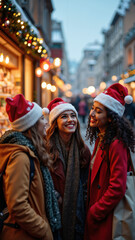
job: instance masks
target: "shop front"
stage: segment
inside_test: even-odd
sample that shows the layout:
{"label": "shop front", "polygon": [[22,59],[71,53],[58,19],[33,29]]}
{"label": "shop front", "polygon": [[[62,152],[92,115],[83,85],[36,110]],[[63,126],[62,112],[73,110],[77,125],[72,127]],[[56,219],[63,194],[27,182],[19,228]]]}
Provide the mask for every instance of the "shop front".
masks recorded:
{"label": "shop front", "polygon": [[6,97],[10,97],[14,96],[19,93],[23,93],[23,87],[22,89],[23,84],[22,77],[23,68],[22,59],[23,53],[16,45],[12,43],[10,39],[8,39],[6,35],[0,31],[0,136],[8,127],[9,129],[9,124],[5,109],[6,101],[5,102]]}
{"label": "shop front", "polygon": [[5,108],[6,104],[6,98],[15,96],[15,95],[20,93],[24,95],[26,99],[31,101],[35,101],[40,105],[40,98],[41,88],[39,79],[35,75],[35,68],[38,66],[40,58],[48,56],[48,52],[49,50],[47,46],[44,42],[37,28],[30,23],[20,7],[15,1],[2,1],[0,4],[0,60],[0,136],[8,129],[10,129],[10,125],[8,119]]}
{"label": "shop front", "polygon": [[[10,127],[5,109],[6,101],[5,102],[6,97],[12,97],[16,95],[17,94],[22,93],[25,97],[27,99],[31,101],[37,100],[36,97],[36,84],[35,82],[39,80],[36,78],[34,73],[35,69],[35,65],[38,61],[34,58],[26,54],[10,39],[1,31],[0,32],[0,136]],[[40,101],[39,99],[39,103],[40,105]]]}

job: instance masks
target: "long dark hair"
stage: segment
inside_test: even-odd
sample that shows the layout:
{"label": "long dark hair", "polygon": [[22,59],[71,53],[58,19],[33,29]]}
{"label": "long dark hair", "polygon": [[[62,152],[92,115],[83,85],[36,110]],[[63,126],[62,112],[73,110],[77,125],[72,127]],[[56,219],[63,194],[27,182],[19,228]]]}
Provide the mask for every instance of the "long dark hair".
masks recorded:
{"label": "long dark hair", "polygon": [[[107,112],[107,117],[112,121],[108,121],[108,123],[106,127],[105,134],[102,140],[102,145],[103,149],[110,145],[114,138],[116,138],[124,143],[125,147],[129,148],[133,153],[135,150],[135,132],[133,128],[129,122],[125,117],[121,117],[116,113],[105,107],[105,108]],[[87,129],[86,134],[86,139],[89,140],[90,140],[90,144],[91,144],[97,139],[99,131],[99,129],[95,127],[90,127],[90,116],[89,116]]]}
{"label": "long dark hair", "polygon": [[[56,144],[55,136],[58,132],[57,123],[57,119],[54,120],[54,121],[48,129],[47,132],[47,145],[48,151],[51,155],[51,157],[53,160],[53,164],[55,167],[55,161],[56,163],[58,156],[59,158],[59,154]],[[78,119],[77,121],[77,128],[75,132],[76,133],[73,133],[77,142],[78,148],[79,148],[80,158],[80,164],[83,166],[84,163],[85,165],[86,159],[84,158],[85,144],[81,136],[80,131],[80,125]]]}

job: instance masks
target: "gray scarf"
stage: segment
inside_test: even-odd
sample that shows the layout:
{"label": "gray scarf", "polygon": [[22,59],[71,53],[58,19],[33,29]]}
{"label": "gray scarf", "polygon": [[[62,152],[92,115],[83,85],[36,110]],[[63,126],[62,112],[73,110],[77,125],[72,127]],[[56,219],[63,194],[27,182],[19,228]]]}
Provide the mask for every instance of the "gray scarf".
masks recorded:
{"label": "gray scarf", "polygon": [[59,155],[62,162],[63,162],[66,173],[66,177],[64,195],[63,203],[62,216],[63,240],[74,240],[75,238],[75,229],[76,221],[77,201],[79,187],[80,173],[79,153],[77,143],[74,136],[72,138],[71,145],[70,143],[67,160],[64,157],[64,155],[67,156],[67,154],[62,152],[66,151],[65,150],[63,145],[59,139],[58,135],[56,135],[56,145],[59,151]]}

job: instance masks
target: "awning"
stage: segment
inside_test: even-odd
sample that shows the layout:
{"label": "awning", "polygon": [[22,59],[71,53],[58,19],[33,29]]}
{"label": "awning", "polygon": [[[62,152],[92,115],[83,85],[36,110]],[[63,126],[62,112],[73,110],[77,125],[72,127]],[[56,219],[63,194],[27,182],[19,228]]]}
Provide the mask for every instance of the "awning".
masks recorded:
{"label": "awning", "polygon": [[135,75],[134,75],[130,77],[125,79],[124,82],[125,83],[129,83],[135,81]]}

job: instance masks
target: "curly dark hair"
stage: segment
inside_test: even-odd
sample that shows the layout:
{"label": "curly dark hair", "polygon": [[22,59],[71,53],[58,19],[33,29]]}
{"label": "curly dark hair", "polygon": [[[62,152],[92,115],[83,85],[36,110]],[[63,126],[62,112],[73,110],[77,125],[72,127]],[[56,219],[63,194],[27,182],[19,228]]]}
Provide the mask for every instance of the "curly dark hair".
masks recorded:
{"label": "curly dark hair", "polygon": [[[102,140],[102,148],[104,149],[108,146],[110,145],[114,138],[116,138],[124,143],[125,147],[129,148],[133,153],[135,150],[135,132],[129,121],[124,117],[121,117],[116,113],[106,107],[105,107],[107,114],[108,119],[111,119],[110,123],[108,120],[108,123],[106,127],[105,134]],[[90,127],[90,116],[89,116],[87,129],[86,132],[86,139],[89,140],[90,140],[90,144],[91,144],[96,140],[98,136],[99,130],[97,127]]]}
{"label": "curly dark hair", "polygon": [[[51,155],[51,157],[53,160],[53,165],[55,168],[55,161],[56,163],[58,156],[59,158],[59,154],[56,144],[55,136],[58,132],[57,123],[57,119],[54,120],[54,121],[48,129],[47,132],[47,147],[48,151]],[[76,130],[74,134],[75,135],[75,139],[76,139],[79,150],[80,156],[80,164],[81,166],[85,165],[86,161],[85,156],[84,158],[85,144],[81,136],[80,131],[80,124],[78,120],[77,121],[77,126]]]}

